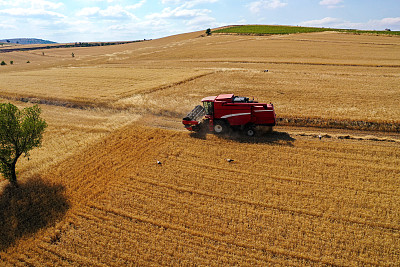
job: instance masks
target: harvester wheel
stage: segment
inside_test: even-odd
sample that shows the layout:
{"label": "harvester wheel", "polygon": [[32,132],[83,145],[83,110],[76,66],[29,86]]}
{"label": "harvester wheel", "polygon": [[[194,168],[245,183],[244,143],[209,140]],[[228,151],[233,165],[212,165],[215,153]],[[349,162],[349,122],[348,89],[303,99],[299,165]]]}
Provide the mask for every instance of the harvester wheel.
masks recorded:
{"label": "harvester wheel", "polygon": [[226,124],[222,121],[216,121],[214,124],[214,132],[217,134],[221,134],[227,132],[227,128]]}
{"label": "harvester wheel", "polygon": [[256,133],[254,128],[252,127],[248,127],[248,129],[247,127],[245,131],[247,135],[247,136],[252,137],[256,134],[254,133]]}

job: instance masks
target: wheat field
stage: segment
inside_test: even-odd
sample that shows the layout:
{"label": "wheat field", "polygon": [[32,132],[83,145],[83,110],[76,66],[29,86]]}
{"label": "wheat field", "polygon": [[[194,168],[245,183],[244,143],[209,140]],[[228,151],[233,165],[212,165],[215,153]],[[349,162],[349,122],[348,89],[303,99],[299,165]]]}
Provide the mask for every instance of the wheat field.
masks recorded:
{"label": "wheat field", "polygon": [[[140,265],[264,265],[268,264],[299,265],[325,264],[332,265],[394,265],[398,263],[400,221],[398,178],[400,174],[400,147],[372,141],[335,140],[299,137],[294,138],[283,132],[275,132],[272,136],[260,137],[252,141],[245,139],[227,139],[211,135],[201,138],[179,131],[165,130],[136,126],[128,126],[113,133],[103,140],[45,172],[40,179],[65,186],[64,193],[71,207],[60,221],[8,250],[2,259],[11,264],[27,264],[42,265],[50,262],[63,265],[122,265],[134,263]],[[235,159],[233,163],[226,162],[227,157]],[[155,160],[160,160],[163,165],[157,165]]]}
{"label": "wheat field", "polygon": [[[251,36],[217,35],[202,38],[202,31],[143,42],[103,47],[53,49],[0,53],[0,60],[14,60],[15,64],[0,67],[0,100],[22,107],[38,104],[48,125],[41,148],[32,151],[30,159],[22,158],[16,165],[21,186],[17,189],[10,187],[7,181],[0,181],[0,266],[163,266],[167,265],[256,266],[282,265],[299,266],[348,266],[359,265],[395,266],[400,264],[400,186],[400,136],[398,131],[364,131],[335,128],[319,128],[278,125],[272,134],[261,133],[250,139],[237,133],[231,136],[217,136],[210,134],[192,134],[184,130],[179,120],[206,96],[228,93],[254,97],[261,101],[274,103],[278,118],[310,120],[328,120],[398,125],[400,112],[400,39],[396,37],[345,34],[332,32],[273,36]],[[227,157],[235,160],[228,164]]]}

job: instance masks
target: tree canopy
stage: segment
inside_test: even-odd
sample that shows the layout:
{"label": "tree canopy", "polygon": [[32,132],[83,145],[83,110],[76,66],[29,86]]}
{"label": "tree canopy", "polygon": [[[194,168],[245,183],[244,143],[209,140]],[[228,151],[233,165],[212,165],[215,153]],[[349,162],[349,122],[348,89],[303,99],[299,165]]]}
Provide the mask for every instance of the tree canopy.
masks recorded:
{"label": "tree canopy", "polygon": [[40,119],[41,110],[37,105],[20,110],[14,105],[10,103],[0,103],[0,171],[5,179],[9,180],[11,184],[18,186],[15,168],[17,161],[22,154],[25,156],[29,156],[29,151],[36,147],[42,146],[41,145],[43,133],[48,124],[41,118]]}

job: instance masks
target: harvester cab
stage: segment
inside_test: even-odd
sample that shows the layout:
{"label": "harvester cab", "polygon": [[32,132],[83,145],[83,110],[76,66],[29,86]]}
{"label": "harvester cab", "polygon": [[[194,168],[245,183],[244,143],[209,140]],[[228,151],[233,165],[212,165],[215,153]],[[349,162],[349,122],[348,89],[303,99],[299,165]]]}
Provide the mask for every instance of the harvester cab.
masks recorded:
{"label": "harvester cab", "polygon": [[276,117],[273,104],[260,103],[247,97],[235,96],[232,94],[222,94],[224,95],[206,97],[202,99],[203,106],[199,105],[194,108],[182,121],[186,129],[190,131],[199,131],[205,127],[210,131],[217,134],[229,132],[231,130],[242,130],[249,136],[254,136],[256,127],[262,126],[266,126],[268,131],[272,131],[272,127],[276,125]]}

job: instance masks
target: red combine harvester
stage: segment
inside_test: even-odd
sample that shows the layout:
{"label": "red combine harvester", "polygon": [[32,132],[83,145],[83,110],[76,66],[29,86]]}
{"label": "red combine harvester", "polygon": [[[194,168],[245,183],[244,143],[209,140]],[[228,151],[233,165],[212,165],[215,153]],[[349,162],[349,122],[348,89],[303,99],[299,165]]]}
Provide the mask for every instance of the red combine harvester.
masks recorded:
{"label": "red combine harvester", "polygon": [[249,136],[254,136],[256,126],[267,126],[269,131],[272,131],[272,126],[275,126],[276,122],[276,117],[273,104],[259,103],[246,97],[235,96],[232,94],[224,94],[217,96],[210,96],[202,99],[203,106],[199,105],[194,108],[182,121],[186,129],[190,131],[199,131],[205,126],[210,131],[218,134],[222,133],[226,133],[231,130],[242,130]]}

